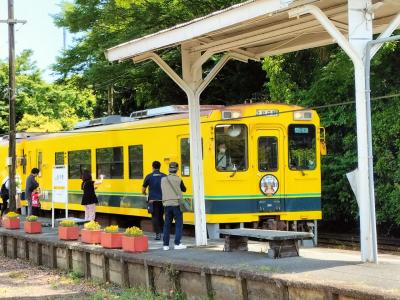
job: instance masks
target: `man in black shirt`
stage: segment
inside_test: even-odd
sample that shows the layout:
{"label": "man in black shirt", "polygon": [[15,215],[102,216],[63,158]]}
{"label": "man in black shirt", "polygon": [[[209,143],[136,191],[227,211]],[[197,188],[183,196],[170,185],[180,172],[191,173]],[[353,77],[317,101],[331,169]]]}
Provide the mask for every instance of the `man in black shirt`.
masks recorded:
{"label": "man in black shirt", "polygon": [[161,181],[161,178],[166,176],[165,174],[160,172],[161,162],[157,161],[152,162],[153,172],[147,175],[143,183],[142,192],[145,196],[147,188],[149,189],[148,198],[149,207],[151,207],[150,213],[152,214],[152,219],[153,229],[156,234],[155,240],[161,240],[161,234],[163,230],[164,220],[163,218],[164,210],[162,202]]}

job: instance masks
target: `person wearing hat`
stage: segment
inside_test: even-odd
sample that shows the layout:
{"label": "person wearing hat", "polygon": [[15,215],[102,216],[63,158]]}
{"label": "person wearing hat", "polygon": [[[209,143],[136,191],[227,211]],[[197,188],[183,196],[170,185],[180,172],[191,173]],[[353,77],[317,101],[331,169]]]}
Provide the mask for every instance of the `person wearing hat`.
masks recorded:
{"label": "person wearing hat", "polygon": [[178,250],[182,249],[186,249],[186,245],[182,245],[181,241],[183,225],[183,221],[182,210],[181,212],[179,201],[182,197],[182,192],[186,192],[186,188],[181,178],[176,175],[179,165],[175,162],[171,162],[169,165],[169,175],[161,179],[161,184],[163,207],[164,205],[165,218],[163,232],[163,250],[169,250],[170,232],[172,221],[175,220],[175,232],[174,249]]}

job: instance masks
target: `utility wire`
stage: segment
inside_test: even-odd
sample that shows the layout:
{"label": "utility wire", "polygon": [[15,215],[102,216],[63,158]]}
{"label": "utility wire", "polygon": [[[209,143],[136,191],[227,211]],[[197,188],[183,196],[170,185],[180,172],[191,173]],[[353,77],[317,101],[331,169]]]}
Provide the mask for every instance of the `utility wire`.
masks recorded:
{"label": "utility wire", "polygon": [[[116,132],[131,131],[148,129],[165,128],[169,128],[189,125],[189,122],[181,124],[166,125],[146,126],[140,127],[119,129],[103,130],[72,130],[66,131],[44,132],[28,132],[33,134],[37,133],[48,134],[89,134],[93,133]],[[279,111],[279,114],[292,113],[297,111],[312,110],[319,110],[334,107],[355,104],[355,101],[347,101],[343,102],[311,107],[305,107],[297,109],[287,110],[283,111]],[[373,101],[399,97],[400,93],[396,94],[387,95],[383,96],[373,97],[370,99]],[[253,115],[236,118],[230,120],[234,121],[253,118],[265,118],[265,115]],[[213,123],[217,123],[222,120],[209,120],[207,121],[202,121],[201,124]],[[120,124],[126,124],[125,122]],[[145,120],[150,120],[148,119],[142,119]]]}

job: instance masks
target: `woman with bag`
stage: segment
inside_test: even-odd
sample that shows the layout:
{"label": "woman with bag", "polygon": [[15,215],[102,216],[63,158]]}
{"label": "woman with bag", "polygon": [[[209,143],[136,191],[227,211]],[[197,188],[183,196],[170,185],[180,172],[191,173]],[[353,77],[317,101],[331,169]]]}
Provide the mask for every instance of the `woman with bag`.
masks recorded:
{"label": "woman with bag", "polygon": [[103,176],[102,174],[99,181],[93,181],[92,178],[90,171],[86,170],[84,170],[82,177],[82,183],[81,188],[83,191],[82,201],[81,204],[85,206],[85,220],[95,220],[95,216],[96,204],[99,202],[95,193],[95,189],[97,188],[97,185],[101,184],[103,180]]}

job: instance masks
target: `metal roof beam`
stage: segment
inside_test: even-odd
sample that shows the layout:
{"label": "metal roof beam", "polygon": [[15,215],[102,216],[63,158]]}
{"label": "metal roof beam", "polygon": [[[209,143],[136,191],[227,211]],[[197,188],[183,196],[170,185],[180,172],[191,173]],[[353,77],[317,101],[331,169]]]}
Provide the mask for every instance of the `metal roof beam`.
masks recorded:
{"label": "metal roof beam", "polygon": [[[201,51],[210,50],[216,52],[221,52],[237,47],[244,47],[251,43],[262,40],[281,35],[285,33],[289,33],[314,26],[320,26],[319,22],[310,16],[303,17],[309,20],[300,22],[297,20],[290,20],[285,23],[286,27],[282,29],[282,24],[280,23],[276,24],[256,30],[222,39],[198,46],[193,48],[192,51]],[[345,17],[347,14],[346,7],[342,5],[328,9],[327,13],[330,17],[335,18]]]}
{"label": "metal roof beam", "polygon": [[[238,5],[224,11],[212,14],[172,28],[119,45],[106,50],[105,55],[109,61],[125,60],[137,55],[150,51],[154,51],[167,45],[175,45],[192,39],[205,34],[215,31],[271,13],[278,11],[289,6],[294,0],[261,0],[257,1],[250,1],[246,3]],[[246,9],[235,9],[237,6],[243,8],[245,5]]]}
{"label": "metal roof beam", "polygon": [[[391,36],[391,35],[400,25],[400,13],[398,13],[392,20],[383,32],[379,35],[377,39],[383,39]],[[383,45],[383,43],[379,44],[377,44],[372,47],[371,50],[370,54],[370,58],[371,60]]]}

